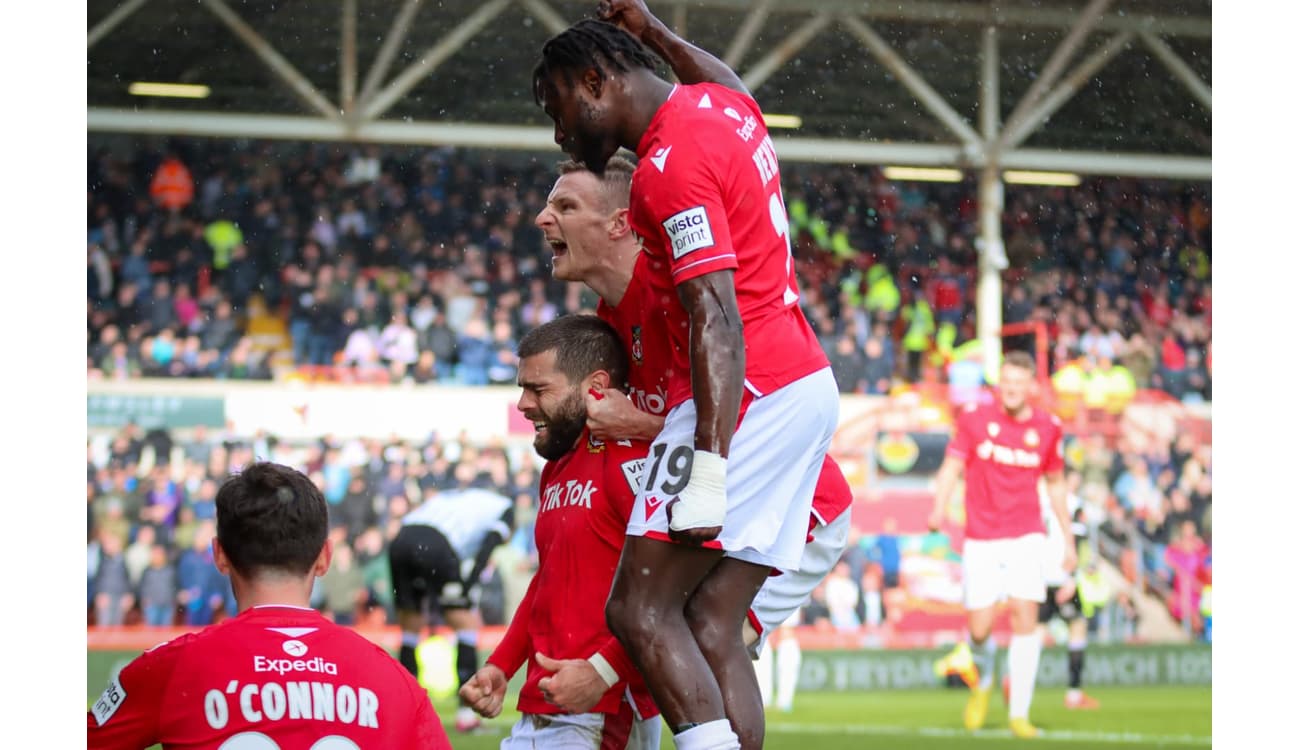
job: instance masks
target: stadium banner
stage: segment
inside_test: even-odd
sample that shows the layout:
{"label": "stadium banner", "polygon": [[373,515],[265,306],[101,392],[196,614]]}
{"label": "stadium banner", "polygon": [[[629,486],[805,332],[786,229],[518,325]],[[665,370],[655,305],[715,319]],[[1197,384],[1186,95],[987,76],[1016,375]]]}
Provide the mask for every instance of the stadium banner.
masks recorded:
{"label": "stadium banner", "polygon": [[107,393],[97,393],[92,391],[87,394],[87,427],[92,429],[99,428],[119,428],[132,421],[144,430],[159,428],[172,429],[193,427],[201,424],[210,427],[222,427],[225,423],[225,399],[220,396],[201,396],[157,394]]}
{"label": "stadium banner", "polygon": [[[942,683],[934,671],[934,663],[947,652],[940,650],[803,650],[798,687],[799,691],[853,691],[931,689]],[[1212,648],[1207,645],[1168,644],[1164,645],[1089,645],[1086,656],[1083,683],[1088,686],[1209,685],[1212,681]],[[1065,648],[1045,648],[1041,655],[1037,683],[1041,687],[1062,687],[1068,685],[1068,654]]]}
{"label": "stadium banner", "polygon": [[[87,383],[88,427],[92,429],[116,429],[132,418],[143,428],[189,429],[199,424],[230,429],[234,434],[252,435],[260,430],[285,440],[314,440],[324,435],[425,440],[434,432],[443,437],[463,435],[479,443],[503,438],[531,441],[535,427],[515,409],[520,394],[517,387],[493,386],[326,384],[295,381],[279,383],[237,381],[144,379],[131,381],[99,381]],[[840,423],[843,427],[865,418],[886,401],[883,397],[841,396]],[[843,454],[851,465],[856,454],[864,460],[867,454],[844,440],[836,456]]]}

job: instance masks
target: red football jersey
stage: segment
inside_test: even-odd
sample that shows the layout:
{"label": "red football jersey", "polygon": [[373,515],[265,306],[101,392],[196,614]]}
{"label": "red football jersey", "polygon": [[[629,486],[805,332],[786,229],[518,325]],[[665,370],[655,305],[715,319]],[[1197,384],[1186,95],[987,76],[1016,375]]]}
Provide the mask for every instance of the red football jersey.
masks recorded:
{"label": "red football jersey", "polygon": [[578,447],[544,467],[540,480],[538,515],[533,525],[539,565],[502,641],[487,660],[512,676],[526,660],[527,673],[517,706],[521,712],[539,714],[562,713],[562,709],[544,699],[537,683],[550,673],[538,666],[533,655],[540,652],[553,659],[585,659],[599,651],[624,680],[607,691],[593,712],[617,714],[626,688],[630,688],[643,719],[659,714],[638,671],[606,626],[604,610],[626,536],[626,531],[649,445],[635,441],[602,442],[585,431]]}
{"label": "red football jersey", "polygon": [[[629,399],[642,411],[661,416],[667,413],[667,389],[672,360],[672,351],[665,326],[653,324],[654,316],[663,316],[663,308],[651,305],[646,254],[642,253],[638,256],[632,280],[617,306],[608,305],[602,299],[596,313],[614,327],[624,345],[629,361]],[[817,485],[812,504],[812,513],[822,524],[827,524],[849,508],[853,501],[852,491],[835,461],[827,454]],[[740,418],[743,422],[744,410],[750,401],[748,393],[742,401]]]}
{"label": "red football jersey", "polygon": [[314,610],[286,606],[254,607],[228,620],[155,647],[125,666],[88,713],[88,748],[143,748],[159,742],[168,750],[213,750],[246,747],[262,750],[323,750],[327,748],[452,748],[425,690],[391,655],[352,630],[333,624]]}
{"label": "red football jersey", "polygon": [[764,125],[762,113],[752,98],[717,84],[677,85],[666,102],[659,108],[638,145],[629,216],[632,227],[642,240],[647,262],[652,323],[664,326],[673,356],[668,366],[668,409],[690,397],[689,317],[676,295],[676,285],[713,271],[734,270],[734,287],[744,328],[746,358],[745,387],[759,397],[829,365],[798,304],[798,291],[775,149]]}
{"label": "red football jersey", "polygon": [[1012,538],[1035,532],[1045,533],[1040,511],[1038,481],[1042,475],[1063,470],[1063,430],[1057,417],[1036,408],[1023,420],[1012,419],[998,403],[983,405],[971,404],[959,412],[954,436],[947,447],[946,454],[965,461],[966,538],[977,539]]}

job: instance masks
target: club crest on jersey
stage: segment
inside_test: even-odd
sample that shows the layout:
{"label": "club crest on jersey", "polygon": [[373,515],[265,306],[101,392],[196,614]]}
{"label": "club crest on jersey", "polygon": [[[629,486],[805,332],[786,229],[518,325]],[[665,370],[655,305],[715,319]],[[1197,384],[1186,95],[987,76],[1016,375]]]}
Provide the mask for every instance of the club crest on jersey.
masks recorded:
{"label": "club crest on jersey", "polygon": [[597,438],[588,432],[588,442],[587,447],[590,453],[599,453],[605,450],[606,446],[604,441]]}
{"label": "club crest on jersey", "polygon": [[1026,430],[1024,437],[1024,441],[1027,446],[1031,448],[1036,448],[1040,442],[1039,434],[1032,428]]}
{"label": "club crest on jersey", "polygon": [[1000,432],[1000,425],[995,422],[990,422],[987,426],[987,430],[990,437],[997,437]]}
{"label": "club crest on jersey", "polygon": [[637,325],[631,327],[632,342],[631,353],[635,364],[639,365],[643,364],[643,348],[641,334],[641,326]]}

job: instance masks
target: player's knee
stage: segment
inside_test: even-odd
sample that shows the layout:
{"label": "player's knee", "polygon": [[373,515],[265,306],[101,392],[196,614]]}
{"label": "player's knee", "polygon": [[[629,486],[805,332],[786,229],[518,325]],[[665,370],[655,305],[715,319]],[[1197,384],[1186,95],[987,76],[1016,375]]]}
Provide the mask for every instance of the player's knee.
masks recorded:
{"label": "player's knee", "polygon": [[697,644],[705,654],[721,654],[726,649],[739,643],[731,623],[727,623],[716,609],[711,609],[708,602],[701,602],[698,598],[694,597],[687,602],[685,609],[685,619]]}

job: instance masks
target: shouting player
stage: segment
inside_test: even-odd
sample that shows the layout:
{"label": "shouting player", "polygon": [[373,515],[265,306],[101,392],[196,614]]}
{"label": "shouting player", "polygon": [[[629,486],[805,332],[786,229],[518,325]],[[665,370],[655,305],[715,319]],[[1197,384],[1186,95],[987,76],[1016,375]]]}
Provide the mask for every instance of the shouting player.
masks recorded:
{"label": "shouting player", "polygon": [[152,745],[199,750],[245,747],[267,750],[305,750],[328,747],[451,748],[424,689],[384,651],[350,629],[333,624],[308,606],[313,579],[326,573],[331,560],[325,499],[315,485],[299,471],[273,463],[253,463],[223,484],[216,497],[217,536],[212,545],[217,569],[230,577],[239,612],[236,617],[152,648],[123,668],[88,713],[88,747],[141,750]]}
{"label": "shouting player", "polygon": [[1007,354],[1000,370],[997,403],[967,406],[957,417],[955,433],[936,479],[935,503],[928,525],[935,531],[941,526],[949,500],[964,472],[966,525],[963,555],[963,581],[972,653],[978,673],[964,715],[965,726],[973,731],[984,724],[991,690],[997,645],[990,635],[998,601],[1010,599],[1012,636],[1008,653],[1010,679],[1009,712],[1011,732],[1019,737],[1035,737],[1040,732],[1028,720],[1042,643],[1036,630],[1039,605],[1045,601],[1045,530],[1040,510],[1038,483],[1042,477],[1065,542],[1061,567],[1067,572],[1075,568],[1075,548],[1066,501],[1061,423],[1053,416],[1032,406],[1029,400],[1036,367],[1030,355],[1018,351]]}
{"label": "shouting player", "polygon": [[[648,294],[644,271],[647,261],[627,223],[627,205],[634,166],[622,157],[612,157],[600,178],[575,161],[559,164],[560,174],[536,223],[554,249],[554,274],[562,280],[582,280],[602,297],[596,313],[616,328],[628,357],[628,396],[611,387],[597,396],[587,394],[587,426],[600,439],[653,440],[664,424],[668,362],[671,356],[665,330],[646,324]],[[750,654],[756,658],[768,634],[790,619],[839,559],[847,542],[853,493],[838,466],[828,455],[818,480],[809,521],[809,536],[798,570],[767,578],[754,599],[744,623],[743,637]],[[727,716],[745,748],[762,746],[763,695],[758,685],[751,686],[741,663],[718,674]],[[729,627],[717,609],[702,613],[717,618],[719,633]],[[719,644],[706,638],[696,638],[704,650]],[[720,661],[726,658],[729,648],[714,656]],[[797,643],[791,631],[787,651]]]}
{"label": "shouting player", "polygon": [[502,749],[538,747],[657,750],[661,741],[658,714],[640,676],[606,626],[603,610],[621,551],[647,448],[646,442],[602,442],[587,430],[584,394],[594,389],[600,391],[625,382],[628,363],[613,329],[595,316],[565,316],[533,329],[519,342],[519,410],[537,426],[534,448],[547,462],[541,476],[535,534],[539,565],[503,639],[484,666],[461,690],[462,697],[480,713],[491,718],[500,712],[509,678],[527,661],[527,676],[517,704],[522,715]]}
{"label": "shouting player", "polygon": [[[427,599],[433,598],[444,621],[455,630],[457,640],[456,667],[459,684],[463,685],[477,671],[477,637],[483,623],[475,605],[479,580],[495,548],[510,537],[515,504],[507,497],[482,489],[468,488],[440,492],[409,511],[402,519],[402,526],[389,548],[390,570],[401,637],[399,659],[411,674],[418,677],[419,667],[415,653],[425,621],[424,607]],[[467,733],[477,728],[481,722],[469,706],[463,704],[457,712],[455,729]]]}
{"label": "shouting player", "polygon": [[[650,304],[646,324],[665,330],[670,347],[665,422],[648,455],[644,481],[628,526],[629,535],[606,611],[610,625],[643,673],[681,748],[739,748],[727,716],[717,676],[743,662],[754,694],[757,688],[740,635],[745,613],[772,568],[796,571],[803,553],[813,493],[838,415],[838,394],[826,359],[800,309],[775,151],[756,102],[745,93],[716,84],[674,85],[655,75],[655,59],[635,38],[661,38],[667,27],[643,12],[644,27],[626,30],[602,21],[582,21],[546,42],[534,74],[534,96],[555,124],[555,138],[566,152],[599,176],[620,145],[638,154],[628,219],[647,255]],[[720,611],[733,628],[706,627]],[[716,638],[718,648],[705,652],[698,638]]]}

